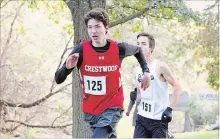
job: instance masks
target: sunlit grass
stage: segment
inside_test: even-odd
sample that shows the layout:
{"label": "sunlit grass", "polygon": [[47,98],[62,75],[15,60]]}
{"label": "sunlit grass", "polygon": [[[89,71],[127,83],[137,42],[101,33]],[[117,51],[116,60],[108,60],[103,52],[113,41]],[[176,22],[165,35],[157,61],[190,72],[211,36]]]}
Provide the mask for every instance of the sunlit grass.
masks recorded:
{"label": "sunlit grass", "polygon": [[183,133],[174,135],[176,139],[190,139],[188,138],[197,139],[219,139],[219,130],[215,130],[217,131],[203,131],[197,132]]}

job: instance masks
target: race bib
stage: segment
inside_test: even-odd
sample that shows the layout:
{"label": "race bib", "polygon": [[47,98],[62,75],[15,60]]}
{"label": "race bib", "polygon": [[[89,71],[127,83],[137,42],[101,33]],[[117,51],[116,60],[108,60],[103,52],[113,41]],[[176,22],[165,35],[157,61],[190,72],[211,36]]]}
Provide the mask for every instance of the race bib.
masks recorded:
{"label": "race bib", "polygon": [[91,76],[83,76],[84,80],[85,93],[95,95],[105,95],[106,93],[106,77],[104,76],[97,76],[99,77]]}
{"label": "race bib", "polygon": [[139,105],[138,106],[138,113],[145,117],[152,117],[154,113],[154,109],[155,103],[154,103],[150,100],[142,99]]}

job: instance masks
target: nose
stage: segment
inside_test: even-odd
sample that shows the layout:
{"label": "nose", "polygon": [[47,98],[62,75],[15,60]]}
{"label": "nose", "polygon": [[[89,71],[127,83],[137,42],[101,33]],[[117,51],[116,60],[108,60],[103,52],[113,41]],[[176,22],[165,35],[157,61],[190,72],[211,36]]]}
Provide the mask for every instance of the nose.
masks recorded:
{"label": "nose", "polygon": [[91,30],[92,34],[93,33],[97,31],[95,27],[92,27]]}

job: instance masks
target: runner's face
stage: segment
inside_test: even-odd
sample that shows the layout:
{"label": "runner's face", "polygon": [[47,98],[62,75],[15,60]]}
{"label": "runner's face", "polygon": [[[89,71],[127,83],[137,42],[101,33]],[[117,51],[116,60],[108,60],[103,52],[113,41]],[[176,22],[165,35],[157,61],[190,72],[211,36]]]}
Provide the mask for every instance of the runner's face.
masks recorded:
{"label": "runner's face", "polygon": [[150,55],[151,51],[149,43],[149,41],[148,37],[144,36],[140,36],[137,40],[137,45],[141,47],[145,55],[148,55],[146,56]]}
{"label": "runner's face", "polygon": [[106,40],[106,38],[107,26],[106,28],[102,22],[95,19],[90,19],[88,22],[87,26],[88,30],[89,37],[91,38],[92,42],[100,44],[101,43]]}

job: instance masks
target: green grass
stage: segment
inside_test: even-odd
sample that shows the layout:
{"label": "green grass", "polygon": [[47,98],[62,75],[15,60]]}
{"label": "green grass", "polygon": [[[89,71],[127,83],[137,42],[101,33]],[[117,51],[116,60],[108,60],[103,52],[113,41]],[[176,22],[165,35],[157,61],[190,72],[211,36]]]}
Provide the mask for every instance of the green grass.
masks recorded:
{"label": "green grass", "polygon": [[186,133],[176,134],[174,135],[176,139],[219,139],[219,130],[214,130],[216,131],[208,131],[192,132]]}

